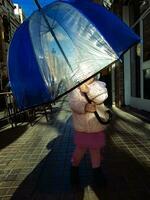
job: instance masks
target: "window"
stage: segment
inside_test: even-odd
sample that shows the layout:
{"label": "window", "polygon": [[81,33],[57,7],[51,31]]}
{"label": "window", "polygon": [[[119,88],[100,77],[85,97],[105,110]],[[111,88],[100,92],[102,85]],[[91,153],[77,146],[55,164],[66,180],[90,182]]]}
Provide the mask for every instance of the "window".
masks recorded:
{"label": "window", "polygon": [[[132,48],[130,52],[131,52],[131,96],[134,97],[142,98],[146,99],[150,99],[150,92],[149,88],[150,82],[150,35],[150,28],[149,24],[150,20],[150,13],[148,10],[150,3],[150,1],[132,1],[133,5],[130,6],[130,25],[135,24],[136,21],[137,23],[134,27],[134,31],[139,35],[141,34],[142,43],[137,45]],[[141,14],[145,12],[144,16]]]}
{"label": "window", "polygon": [[10,24],[8,19],[7,16],[4,15],[3,18],[4,34],[4,38],[5,42],[9,42],[10,26]]}
{"label": "window", "polygon": [[143,23],[143,60],[144,62],[150,60],[150,24],[149,26],[150,18],[150,13],[144,18]]}
{"label": "window", "polygon": [[150,86],[149,88],[150,84],[150,67],[149,69],[143,70],[143,76],[144,86],[143,84],[144,88],[144,99],[150,99],[150,88],[149,90]]}
{"label": "window", "polygon": [[2,49],[3,51],[2,38],[2,30],[0,25],[0,71],[1,69],[1,62],[3,62],[3,56]]}
{"label": "window", "polygon": [[150,99],[150,92],[149,88],[150,84],[150,38],[149,40],[150,36],[150,28],[149,24],[150,18],[150,13],[148,14],[147,14],[143,20],[143,95],[144,99]]}
{"label": "window", "polygon": [[[141,97],[141,87],[140,70],[140,44],[135,45],[137,46],[132,47],[131,52],[130,50],[131,56],[131,96],[136,97]],[[139,36],[139,33],[140,27],[138,23],[134,29],[135,31]]]}

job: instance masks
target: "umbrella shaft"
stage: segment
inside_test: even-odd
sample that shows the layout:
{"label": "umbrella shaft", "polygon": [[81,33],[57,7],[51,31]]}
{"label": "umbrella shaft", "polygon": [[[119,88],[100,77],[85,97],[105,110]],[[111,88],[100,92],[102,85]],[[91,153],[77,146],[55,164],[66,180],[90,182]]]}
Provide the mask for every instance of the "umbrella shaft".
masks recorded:
{"label": "umbrella shaft", "polygon": [[34,0],[38,8],[41,12],[46,23],[50,31],[58,46],[67,64],[72,71],[73,71],[73,70],[69,61],[67,57],[64,52],[64,51],[61,46],[55,34],[48,21],[46,17],[44,12],[43,12],[39,3],[38,0]]}

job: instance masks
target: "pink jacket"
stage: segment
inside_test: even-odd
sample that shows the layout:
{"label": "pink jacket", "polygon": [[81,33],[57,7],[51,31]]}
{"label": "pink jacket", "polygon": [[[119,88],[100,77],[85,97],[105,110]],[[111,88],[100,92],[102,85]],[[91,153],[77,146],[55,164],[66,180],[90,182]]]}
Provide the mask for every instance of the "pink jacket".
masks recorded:
{"label": "pink jacket", "polygon": [[[101,131],[105,129],[106,127],[106,125],[102,125],[96,118],[94,113],[85,112],[85,106],[87,103],[87,101],[83,93],[80,92],[80,89],[77,88],[70,93],[69,94],[69,101],[70,107],[72,111],[73,120],[73,124],[76,131],[79,131],[89,133],[93,133]],[[89,85],[88,84],[89,90],[89,91],[87,94],[89,98],[93,100],[96,104],[96,109],[99,114],[101,117],[101,118],[105,119],[108,117],[106,113],[105,112],[107,109],[103,103],[106,98],[107,100],[108,95],[106,87],[106,84],[103,82],[98,81],[94,81],[94,82]]]}

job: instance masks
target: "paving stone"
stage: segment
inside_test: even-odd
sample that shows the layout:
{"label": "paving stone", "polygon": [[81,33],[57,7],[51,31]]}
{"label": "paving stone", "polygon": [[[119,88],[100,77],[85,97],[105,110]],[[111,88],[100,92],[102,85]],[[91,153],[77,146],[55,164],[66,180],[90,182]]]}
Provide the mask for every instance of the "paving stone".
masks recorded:
{"label": "paving stone", "polygon": [[[99,199],[104,200],[150,200],[150,126],[148,123],[140,121],[139,119],[118,109],[114,109],[114,120],[106,131],[106,139],[107,139],[102,166],[108,180],[108,184],[106,188],[97,188],[93,187],[91,165],[88,153],[80,164],[80,173],[81,187],[77,188],[72,188],[70,184],[70,160],[74,148],[73,139],[73,131],[71,117],[71,112],[69,111],[67,101],[61,101],[56,104],[53,112],[49,114],[50,121],[46,122],[45,117],[42,118],[33,126],[26,125],[22,124],[18,129],[11,129],[14,138],[12,142],[9,141],[8,145],[0,144],[0,199],[28,200],[44,200],[48,199],[55,200],[70,200],[74,199],[81,200],[95,200]],[[0,131],[2,135],[7,129],[6,127],[5,130]],[[61,109],[57,109],[61,103]],[[15,141],[15,133],[17,135]]]}

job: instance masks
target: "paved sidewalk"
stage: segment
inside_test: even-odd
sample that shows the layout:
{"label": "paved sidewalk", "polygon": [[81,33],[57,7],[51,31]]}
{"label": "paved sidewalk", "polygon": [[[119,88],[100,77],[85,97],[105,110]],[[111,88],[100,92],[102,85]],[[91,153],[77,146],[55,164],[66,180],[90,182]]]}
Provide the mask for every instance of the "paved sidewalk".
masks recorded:
{"label": "paved sidewalk", "polygon": [[73,128],[72,130],[71,114],[66,101],[64,100],[55,105],[53,111],[49,117],[49,122],[46,122],[45,116],[41,119],[32,127],[30,125],[24,124],[12,129],[10,128],[5,128],[4,130],[0,130],[0,200],[6,200],[10,199],[17,200],[99,200],[150,200],[150,124],[144,122],[138,118],[122,111],[114,107],[114,116],[113,121],[107,130],[107,142],[104,154],[104,160],[102,166],[108,179],[108,185],[105,189],[95,188],[92,185],[92,177],[89,156],[86,155],[80,167],[81,188],[72,188],[69,182],[70,164],[70,159],[74,146],[72,140]]}
{"label": "paved sidewalk", "polygon": [[128,112],[137,117],[141,119],[146,122],[150,123],[150,112],[135,108],[128,106],[121,108],[123,111]]}

